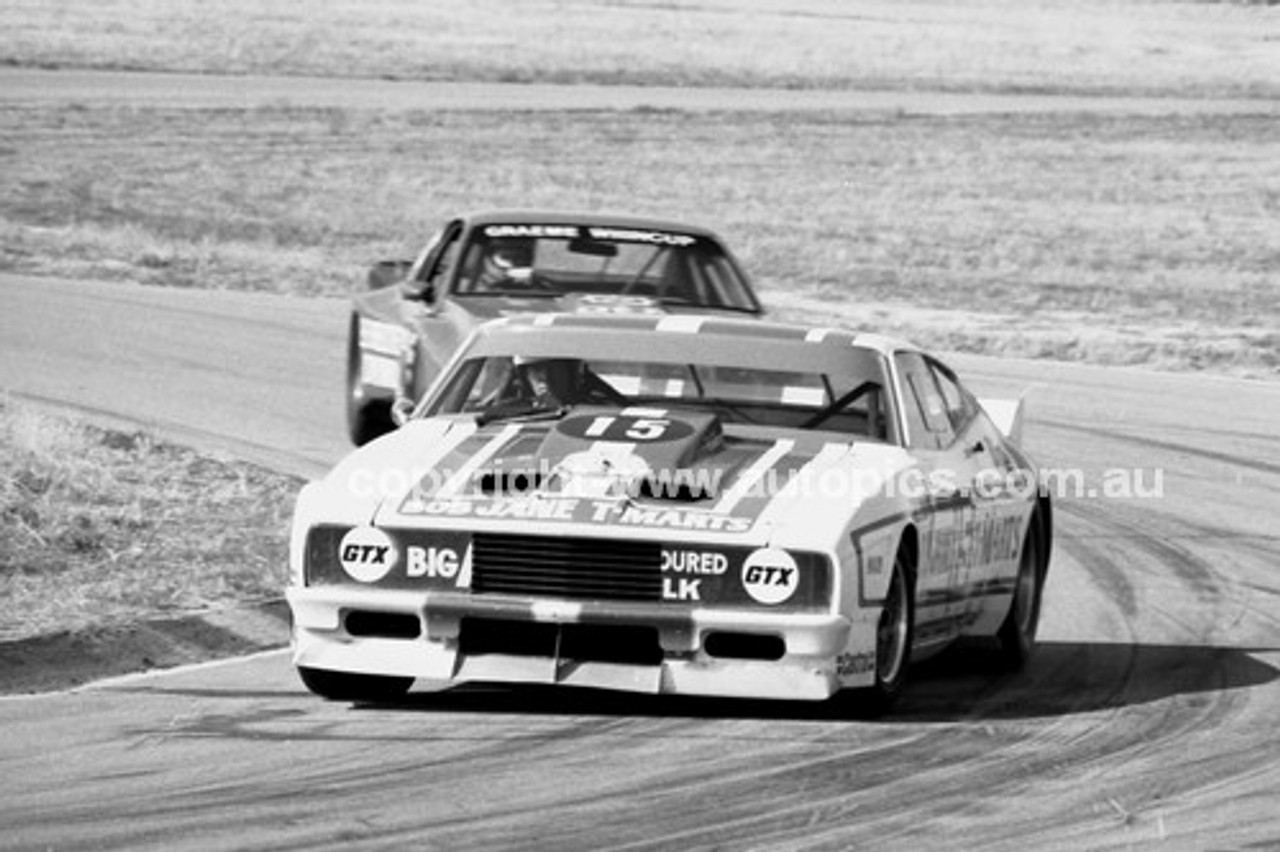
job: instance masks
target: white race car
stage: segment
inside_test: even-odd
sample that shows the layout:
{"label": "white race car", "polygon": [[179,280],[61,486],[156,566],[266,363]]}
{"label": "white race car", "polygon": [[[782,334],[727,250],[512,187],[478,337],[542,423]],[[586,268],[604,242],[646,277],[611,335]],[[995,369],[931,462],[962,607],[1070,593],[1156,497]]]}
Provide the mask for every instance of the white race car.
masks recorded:
{"label": "white race car", "polygon": [[419,681],[435,688],[470,682],[539,683],[661,693],[822,700],[845,688],[860,689],[866,706],[882,710],[899,694],[910,664],[965,635],[991,636],[1007,664],[1020,667],[1033,648],[1052,537],[1051,504],[1018,441],[1021,403],[983,407],[941,362],[911,345],[874,335],[708,316],[583,314],[518,315],[486,323],[471,334],[406,423],[355,452],[299,495],[292,534],[288,599],[293,615],[293,659],[305,684],[318,695],[343,700],[392,699]]}

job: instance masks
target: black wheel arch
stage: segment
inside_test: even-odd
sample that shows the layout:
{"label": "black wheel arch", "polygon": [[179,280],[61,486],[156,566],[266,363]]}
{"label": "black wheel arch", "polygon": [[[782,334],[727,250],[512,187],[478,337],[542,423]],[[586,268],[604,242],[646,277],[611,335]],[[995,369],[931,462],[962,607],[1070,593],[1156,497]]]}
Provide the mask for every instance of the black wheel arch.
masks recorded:
{"label": "black wheel arch", "polygon": [[1038,552],[1038,566],[1042,583],[1047,574],[1053,542],[1053,513],[1051,497],[1046,493],[1042,493],[1037,498],[1032,521],[1036,526]]}
{"label": "black wheel arch", "polygon": [[918,574],[920,554],[919,534],[914,524],[908,522],[904,527],[898,546],[899,550],[905,552],[908,572],[908,576],[913,594]]}

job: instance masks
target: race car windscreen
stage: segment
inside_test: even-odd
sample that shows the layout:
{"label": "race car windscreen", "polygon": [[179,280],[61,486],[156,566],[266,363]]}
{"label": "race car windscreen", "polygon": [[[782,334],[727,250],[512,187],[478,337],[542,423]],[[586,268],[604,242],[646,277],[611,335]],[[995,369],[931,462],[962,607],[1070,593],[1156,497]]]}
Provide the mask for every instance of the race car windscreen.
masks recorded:
{"label": "race car windscreen", "polygon": [[760,309],[739,270],[716,242],[701,236],[664,230],[562,225],[492,225],[478,228],[463,252],[453,292],[459,296],[553,297],[571,293],[644,296],[672,306],[708,307],[756,313]]}
{"label": "race car windscreen", "polygon": [[715,412],[723,422],[785,428],[820,429],[888,441],[888,427],[881,376],[835,375],[707,364],[565,358],[525,359],[503,355],[468,359],[462,362],[426,411],[426,415],[474,413],[484,422],[510,418],[564,414],[576,406],[642,406]]}

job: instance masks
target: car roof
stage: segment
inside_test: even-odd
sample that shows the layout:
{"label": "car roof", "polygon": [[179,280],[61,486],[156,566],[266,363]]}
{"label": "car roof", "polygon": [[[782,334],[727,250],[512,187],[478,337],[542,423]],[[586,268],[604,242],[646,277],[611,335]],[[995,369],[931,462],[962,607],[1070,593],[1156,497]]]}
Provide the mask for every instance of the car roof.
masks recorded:
{"label": "car roof", "polygon": [[548,210],[530,209],[492,209],[472,211],[460,217],[470,226],[480,226],[492,224],[594,225],[604,227],[636,229],[658,229],[707,238],[717,242],[721,241],[719,235],[706,227],[673,220],[627,214],[596,211]]}
{"label": "car roof", "polygon": [[701,360],[710,349],[741,354],[743,365],[767,366],[770,358],[788,351],[812,353],[816,361],[826,361],[857,348],[888,356],[897,351],[921,351],[916,345],[884,335],[846,329],[696,314],[656,315],[648,313],[620,314],[586,313],[521,314],[495,319],[477,328],[470,348],[480,353],[515,348],[529,354],[547,354],[554,349],[569,354],[599,346],[602,352],[631,350],[648,353],[661,352],[664,358]]}

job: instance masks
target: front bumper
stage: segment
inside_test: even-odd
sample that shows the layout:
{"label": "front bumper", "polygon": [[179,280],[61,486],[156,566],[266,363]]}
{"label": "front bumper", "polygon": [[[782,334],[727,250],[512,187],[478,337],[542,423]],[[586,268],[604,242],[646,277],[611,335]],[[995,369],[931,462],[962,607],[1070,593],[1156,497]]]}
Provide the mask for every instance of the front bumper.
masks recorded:
{"label": "front bumper", "polygon": [[[348,672],[415,677],[443,686],[472,682],[557,684],[639,692],[751,698],[823,700],[851,681],[837,676],[838,659],[850,649],[851,624],[847,618],[831,614],[763,612],[585,601],[547,600],[493,595],[484,597],[448,591],[418,592],[355,589],[348,587],[290,587],[286,593],[293,617],[293,663],[298,666]],[[469,652],[461,643],[464,619],[477,619],[496,624],[583,625],[605,628],[653,628],[660,650],[655,660],[643,663],[576,658],[561,653],[558,641],[554,653]],[[706,648],[707,636],[777,637],[785,650],[776,660],[713,656]],[[346,621],[351,612],[395,617],[402,624],[418,621],[418,634],[410,638],[352,634]]]}

